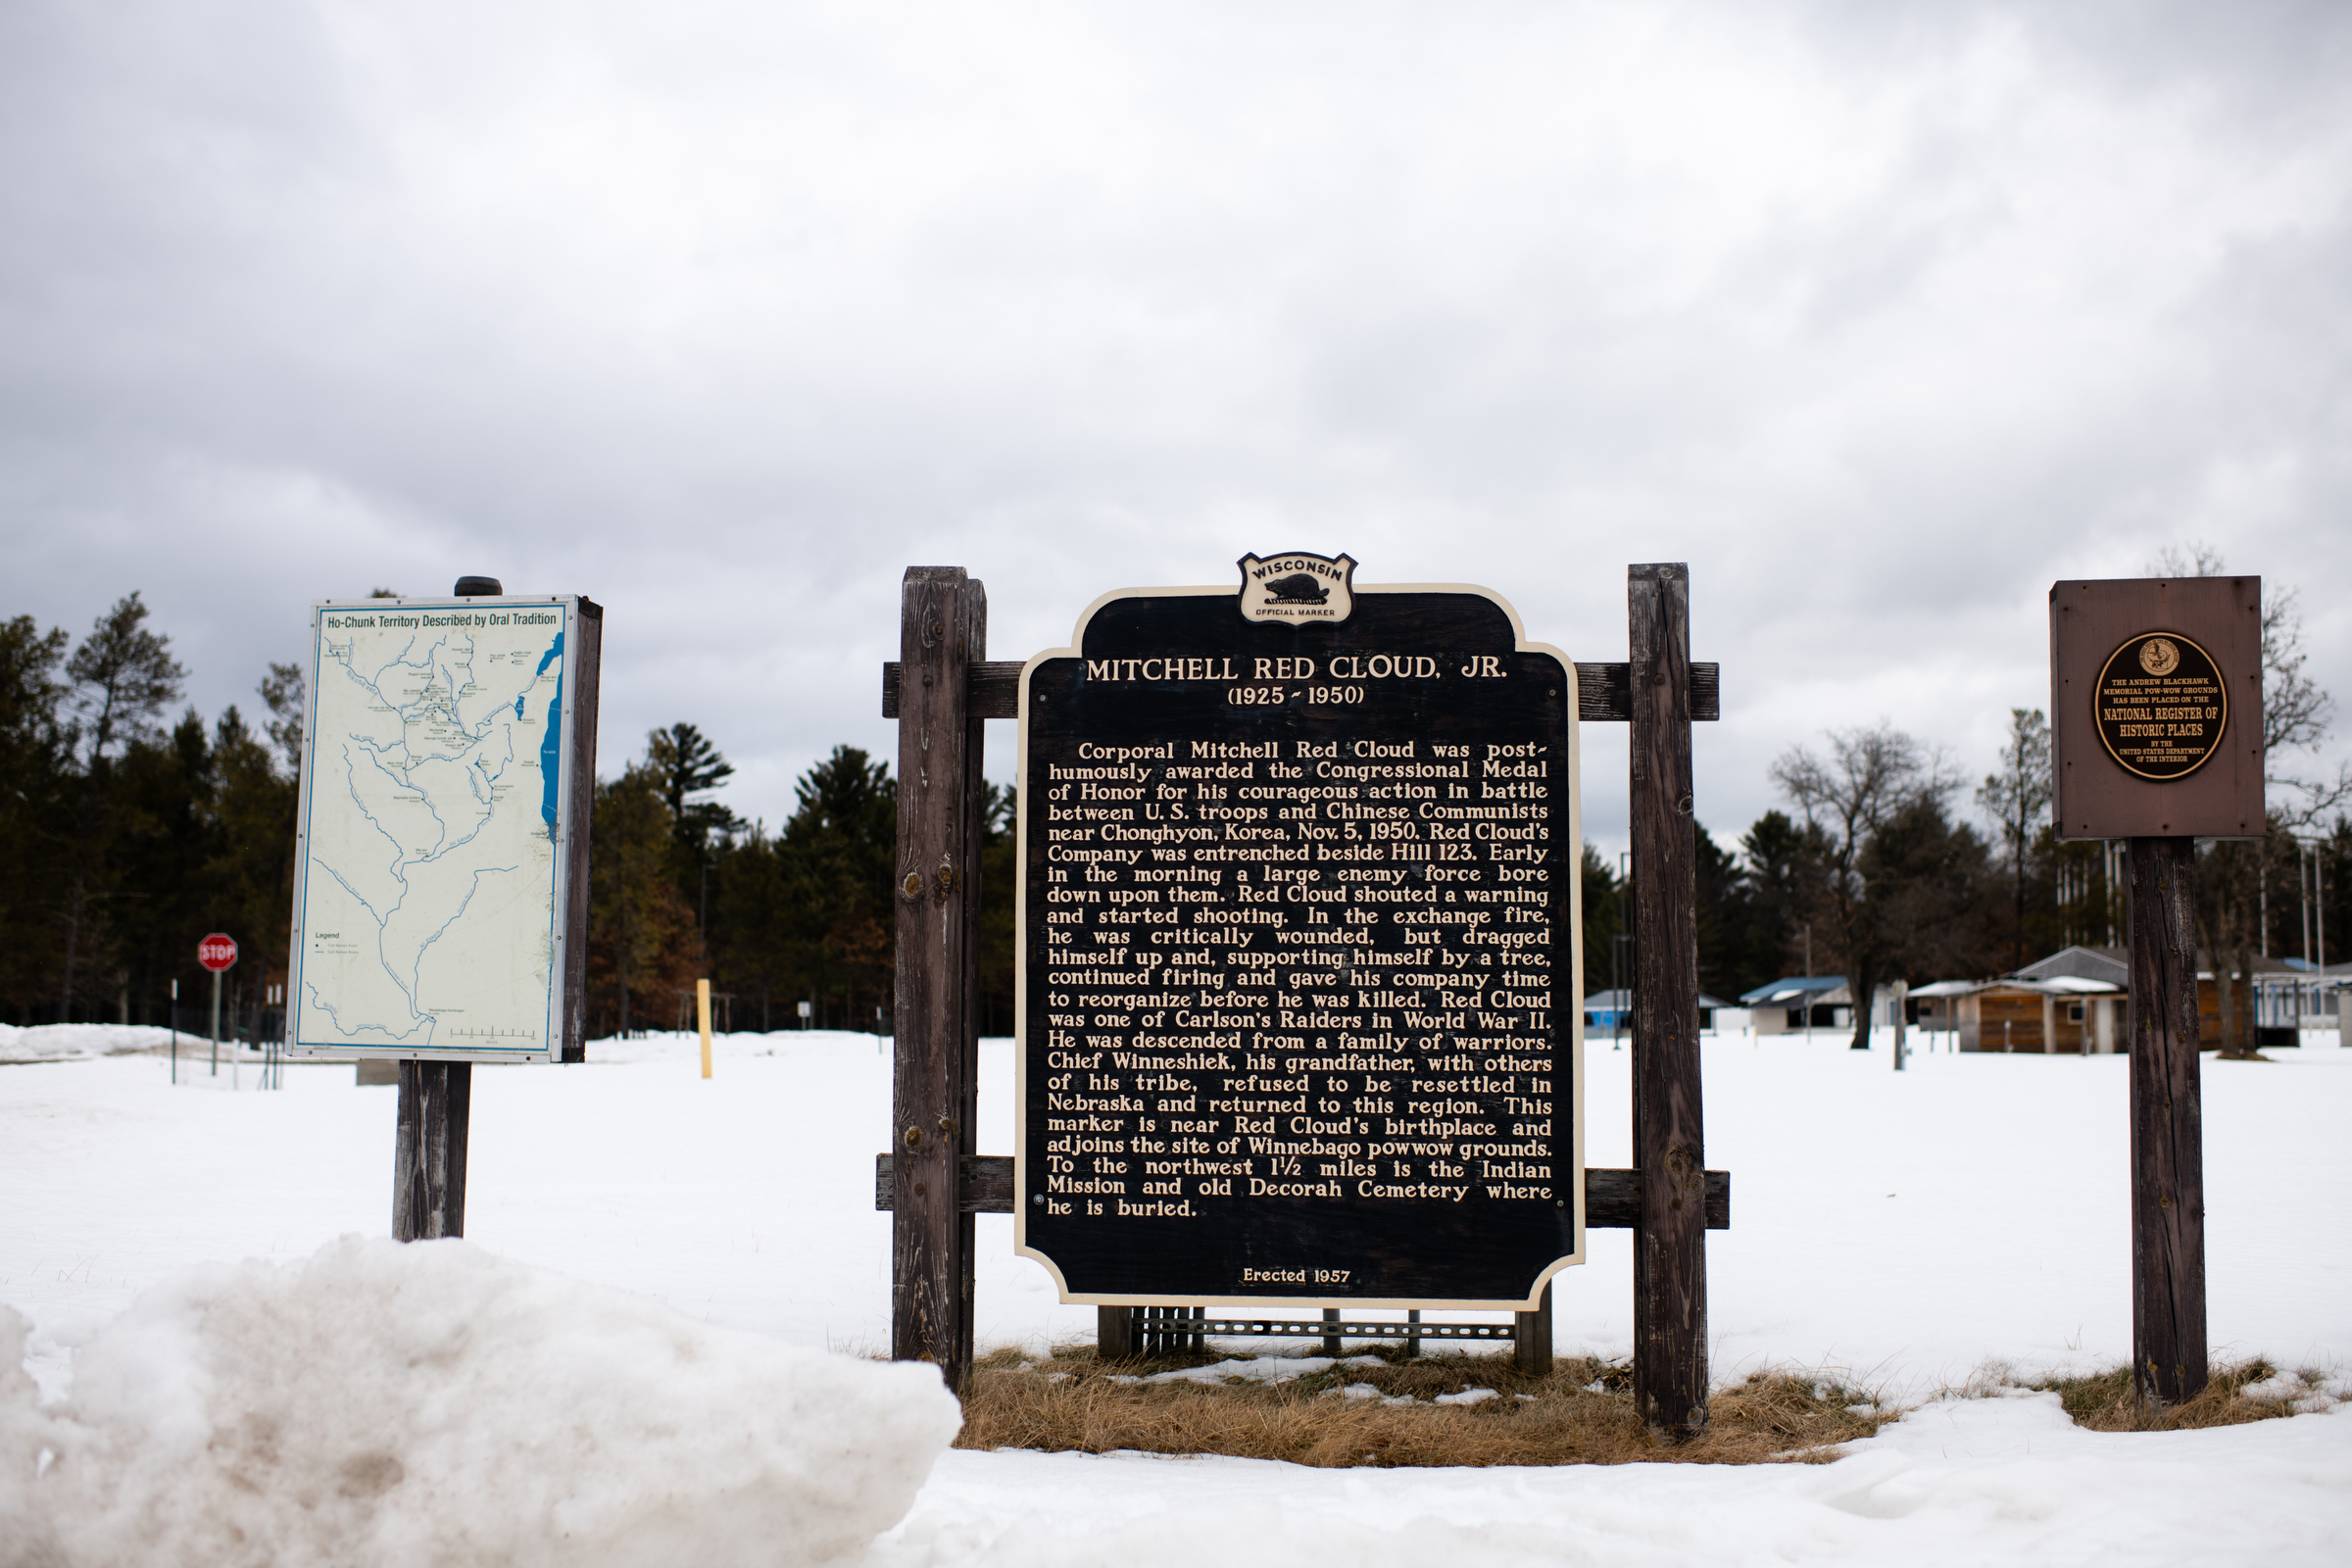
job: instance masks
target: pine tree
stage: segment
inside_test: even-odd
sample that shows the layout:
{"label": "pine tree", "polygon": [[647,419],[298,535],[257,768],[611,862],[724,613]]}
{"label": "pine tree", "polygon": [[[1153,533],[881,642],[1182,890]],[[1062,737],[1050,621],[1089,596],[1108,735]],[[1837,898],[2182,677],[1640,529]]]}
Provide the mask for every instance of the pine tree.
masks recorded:
{"label": "pine tree", "polygon": [[73,730],[63,711],[68,689],[61,673],[70,639],[61,627],[42,632],[30,615],[0,622],[0,999],[27,1024],[54,983],[60,914],[55,895],[69,873],[73,805],[70,786]]}
{"label": "pine tree", "polygon": [[146,628],[149,612],[135,590],[103,615],[67,663],[78,740],[86,747],[74,838],[74,856],[66,902],[65,948],[58,996],[58,1017],[63,1020],[73,1017],[83,935],[95,888],[110,823],[108,784],[117,749],[149,734],[166,706],[177,697],[184,671],[169,651],[169,638]]}

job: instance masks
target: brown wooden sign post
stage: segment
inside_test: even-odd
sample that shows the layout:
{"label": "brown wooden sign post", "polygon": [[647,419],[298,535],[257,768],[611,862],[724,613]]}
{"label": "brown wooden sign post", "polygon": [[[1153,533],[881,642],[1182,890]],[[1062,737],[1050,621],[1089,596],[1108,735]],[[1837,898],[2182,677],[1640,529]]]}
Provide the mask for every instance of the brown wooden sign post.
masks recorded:
{"label": "brown wooden sign post", "polygon": [[2130,1070],[2134,1382],[2142,1399],[2161,1406],[2192,1396],[2206,1385],[2209,1373],[2205,1277],[2194,842],[2189,836],[2134,837],[2131,842]]}
{"label": "brown wooden sign post", "polygon": [[1702,1109],[1695,940],[1695,851],[1687,564],[1665,564],[1630,567],[1631,814],[1634,889],[1634,1142],[1637,1164],[1644,1175],[1635,1258],[1636,1398],[1645,1423],[1670,1432],[1696,1433],[1707,1423],[1706,1298]]}
{"label": "brown wooden sign post", "polygon": [[2208,1380],[2194,839],[2261,837],[2265,828],[2259,577],[2061,581],[2050,590],[2054,818],[2059,839],[2129,839],[2131,880],[2130,1048],[2134,1379],[2142,1400],[2157,1408],[2195,1396]]}
{"label": "brown wooden sign post", "polygon": [[399,1062],[395,1151],[393,1239],[404,1242],[463,1237],[464,1231],[466,1157],[469,1129],[470,1061],[406,1060]]}
{"label": "brown wooden sign post", "polygon": [[893,1222],[893,1358],[936,1361],[950,1389],[960,1395],[968,1378],[972,1355],[973,1218],[961,1193],[976,1110],[976,964],[984,741],[983,719],[973,709],[967,669],[986,655],[985,588],[959,567],[909,567],[903,584],[900,666],[894,1103],[895,1151],[904,1181]]}
{"label": "brown wooden sign post", "polygon": [[[885,667],[883,713],[900,721],[897,1031],[893,1148],[877,1159],[876,1207],[894,1213],[894,1357],[935,1360],[959,1394],[971,1365],[973,1213],[1016,1211],[1015,1160],[972,1153],[976,1065],[975,956],[984,719],[1017,716],[1021,663],[985,662],[985,591],[959,567],[913,567],[906,575],[902,612],[902,660]],[[1695,842],[1690,723],[1718,716],[1718,667],[1689,660],[1688,566],[1676,563],[1629,568],[1632,660],[1575,665],[1579,720],[1631,722],[1637,941],[1635,1142],[1640,1168],[1584,1170],[1584,1226],[1636,1229],[1636,1387],[1645,1420],[1674,1436],[1699,1432],[1707,1422],[1705,1230],[1730,1226],[1730,1176],[1704,1169],[1695,969]],[[1101,1306],[1099,1352],[1113,1358],[1198,1344],[1204,1335],[1514,1340],[1527,1369],[1549,1367],[1549,1290],[1512,1325],[1346,1322],[1331,1308],[1307,1323],[1213,1315],[1199,1308]]]}

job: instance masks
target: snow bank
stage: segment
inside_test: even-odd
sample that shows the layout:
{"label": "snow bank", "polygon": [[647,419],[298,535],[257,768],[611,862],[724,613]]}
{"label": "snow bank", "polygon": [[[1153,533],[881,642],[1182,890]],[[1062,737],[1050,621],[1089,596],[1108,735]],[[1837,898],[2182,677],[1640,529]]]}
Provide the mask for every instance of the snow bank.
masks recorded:
{"label": "snow bank", "polygon": [[[77,1564],[297,1565],[816,1563],[856,1553],[902,1518],[961,1417],[932,1367],[861,1362],[693,1322],[656,1304],[507,1262],[462,1241],[406,1246],[347,1237],[295,1266],[207,1265],[149,1291],[79,1349],[68,1400],[37,1409],[21,1369],[23,1320],[0,1317],[0,1516],[28,1523],[0,1531],[0,1566],[59,1560]],[[27,1452],[44,1445],[55,1456],[28,1484]]]}
{"label": "snow bank", "polygon": [[[73,1023],[23,1027],[0,1024],[0,1064],[83,1059],[126,1053],[169,1050],[173,1036],[168,1028],[91,1023]],[[206,1039],[183,1030],[178,1037],[182,1052],[209,1046]]]}

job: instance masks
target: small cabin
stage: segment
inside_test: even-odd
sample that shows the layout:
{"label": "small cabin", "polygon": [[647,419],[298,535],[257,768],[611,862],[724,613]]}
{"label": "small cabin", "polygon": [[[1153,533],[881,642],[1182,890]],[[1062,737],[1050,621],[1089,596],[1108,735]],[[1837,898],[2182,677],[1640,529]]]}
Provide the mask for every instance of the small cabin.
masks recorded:
{"label": "small cabin", "polygon": [[[1586,1033],[1589,1040],[1605,1036],[1630,1036],[1633,1028],[1633,992],[1626,987],[1593,993],[1585,998],[1583,1005]],[[1730,1004],[1701,992],[1697,998],[1700,1030],[1713,1030],[1717,1025],[1717,1014],[1722,1011],[1736,1011]]]}
{"label": "small cabin", "polygon": [[1817,1030],[1828,1031],[1850,1030],[1853,1026],[1850,991],[1843,976],[1785,977],[1741,995],[1739,1004],[1747,1009],[1756,1035],[1781,1034]]}
{"label": "small cabin", "polygon": [[1956,1034],[1958,1051],[2011,1054],[2109,1054],[2125,1049],[2125,994],[2121,988],[2098,980],[2063,975],[2048,979],[2006,978],[1983,982],[1943,981],[1912,991],[1916,1020],[1923,1028]]}

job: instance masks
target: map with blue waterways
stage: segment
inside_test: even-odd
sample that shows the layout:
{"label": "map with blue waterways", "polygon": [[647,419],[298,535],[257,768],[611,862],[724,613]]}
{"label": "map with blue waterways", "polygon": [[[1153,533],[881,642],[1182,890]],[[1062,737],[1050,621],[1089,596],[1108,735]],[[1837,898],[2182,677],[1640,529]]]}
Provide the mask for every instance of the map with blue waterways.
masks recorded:
{"label": "map with blue waterways", "polygon": [[437,603],[389,600],[319,608],[306,747],[291,1044],[297,1049],[374,1049],[498,1057],[547,1054],[558,1043],[560,864],[567,603],[483,600]]}

